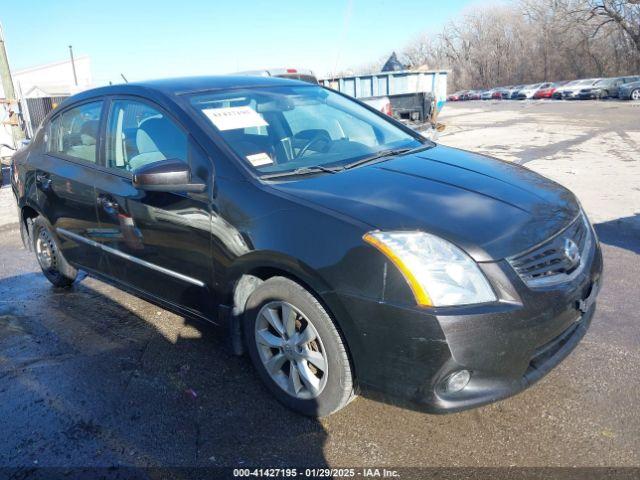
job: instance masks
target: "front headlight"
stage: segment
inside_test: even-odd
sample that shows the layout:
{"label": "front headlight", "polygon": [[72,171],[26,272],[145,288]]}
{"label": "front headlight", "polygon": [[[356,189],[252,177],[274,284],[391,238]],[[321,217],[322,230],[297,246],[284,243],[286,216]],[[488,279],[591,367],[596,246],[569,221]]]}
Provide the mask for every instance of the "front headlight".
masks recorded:
{"label": "front headlight", "polygon": [[363,239],[378,249],[398,267],[410,287],[419,306],[450,306],[489,302],[497,300],[492,288],[474,260],[463,251],[451,243],[436,236],[422,232],[388,232],[374,231],[364,235]]}

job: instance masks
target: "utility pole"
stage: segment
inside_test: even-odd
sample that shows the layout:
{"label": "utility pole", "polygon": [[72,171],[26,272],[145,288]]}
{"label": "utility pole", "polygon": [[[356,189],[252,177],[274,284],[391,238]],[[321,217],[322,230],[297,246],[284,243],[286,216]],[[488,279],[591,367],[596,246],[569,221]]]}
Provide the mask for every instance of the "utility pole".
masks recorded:
{"label": "utility pole", "polygon": [[73,72],[74,82],[75,86],[78,86],[77,76],[76,71],[74,58],[73,54],[72,45],[70,45],[68,46],[70,53],[70,58]]}
{"label": "utility pole", "polygon": [[4,37],[1,24],[0,27],[0,78],[4,92],[5,101],[9,106],[10,115],[9,119],[9,123],[12,127],[12,133],[15,147],[20,141],[25,138],[24,133],[21,128],[19,122],[18,114],[16,113],[19,109],[19,105],[16,97],[6,52]]}

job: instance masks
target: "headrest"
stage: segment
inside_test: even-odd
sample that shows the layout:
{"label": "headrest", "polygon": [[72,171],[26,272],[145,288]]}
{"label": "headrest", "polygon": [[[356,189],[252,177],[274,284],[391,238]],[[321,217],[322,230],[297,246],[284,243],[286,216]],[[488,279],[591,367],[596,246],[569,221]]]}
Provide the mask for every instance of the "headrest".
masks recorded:
{"label": "headrest", "polygon": [[167,158],[178,158],[185,155],[186,147],[186,136],[184,136],[184,141],[177,141],[182,139],[178,136],[180,133],[177,127],[168,119],[163,118],[150,118],[146,120],[141,124],[136,133],[136,143],[139,153],[160,152]]}
{"label": "headrest", "polygon": [[95,145],[98,134],[99,126],[99,120],[89,120],[82,125],[80,129],[80,135],[81,141],[83,145]]}

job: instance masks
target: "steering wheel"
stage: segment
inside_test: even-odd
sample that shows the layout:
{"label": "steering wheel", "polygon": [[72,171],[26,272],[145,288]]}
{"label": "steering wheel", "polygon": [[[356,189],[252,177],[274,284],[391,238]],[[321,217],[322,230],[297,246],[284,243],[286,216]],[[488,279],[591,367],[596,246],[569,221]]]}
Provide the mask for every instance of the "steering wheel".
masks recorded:
{"label": "steering wheel", "polygon": [[302,158],[310,148],[312,146],[316,143],[321,142],[325,142],[327,145],[331,143],[331,138],[327,132],[323,130],[318,130],[320,131],[315,132],[311,138],[307,142],[300,150],[298,153],[292,160],[298,160]]}

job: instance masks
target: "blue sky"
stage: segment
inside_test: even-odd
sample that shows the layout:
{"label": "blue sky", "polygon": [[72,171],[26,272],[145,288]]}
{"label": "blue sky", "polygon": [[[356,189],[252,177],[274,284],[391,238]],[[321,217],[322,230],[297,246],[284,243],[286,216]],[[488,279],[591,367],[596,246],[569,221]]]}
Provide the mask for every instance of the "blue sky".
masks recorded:
{"label": "blue sky", "polygon": [[130,81],[172,76],[225,73],[268,67],[310,67],[320,76],[331,71],[370,62],[394,50],[399,50],[423,31],[438,31],[446,21],[458,14],[471,1],[465,0],[430,1],[426,0],[344,0],[299,1],[281,0],[188,1],[144,0],[67,0],[63,1],[21,0],[6,4],[0,12],[11,68],[18,69],[68,58],[68,45],[73,44],[75,55],[88,54],[91,58],[95,83],[119,82],[121,71]]}

